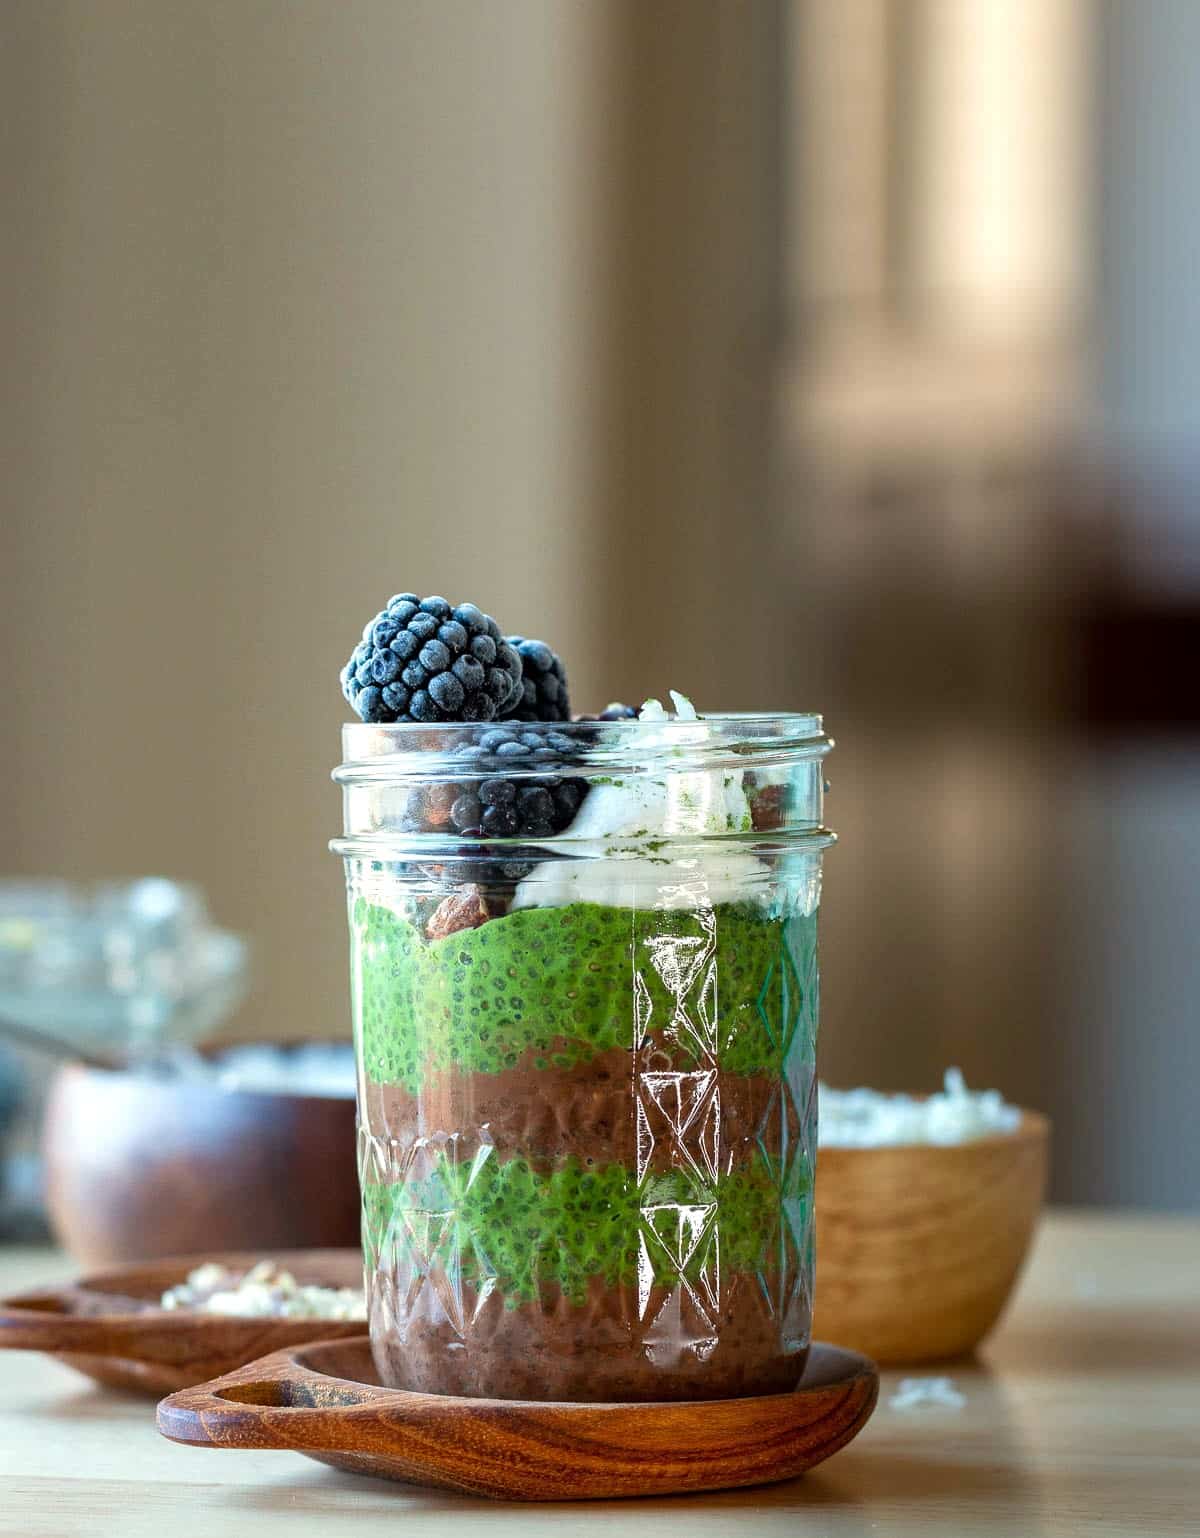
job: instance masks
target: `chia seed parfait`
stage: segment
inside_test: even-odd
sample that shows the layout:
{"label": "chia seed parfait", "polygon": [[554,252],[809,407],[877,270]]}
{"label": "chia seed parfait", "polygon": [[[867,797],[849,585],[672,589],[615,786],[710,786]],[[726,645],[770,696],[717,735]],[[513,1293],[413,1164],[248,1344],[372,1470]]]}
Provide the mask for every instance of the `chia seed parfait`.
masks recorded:
{"label": "chia seed parfait", "polygon": [[800,1380],[810,1340],[818,1005],[817,926],[822,852],[833,840],[822,824],[823,760],[831,745],[815,714],[698,714],[684,697],[570,720],[565,668],[546,644],[504,635],[476,606],[400,594],[369,626],[343,674],[343,692],[362,720],[343,729],[344,836],[332,843],[347,871],[367,1307],[372,1348],[384,1384],[463,1396],[585,1401],[698,1399],[787,1391]]}

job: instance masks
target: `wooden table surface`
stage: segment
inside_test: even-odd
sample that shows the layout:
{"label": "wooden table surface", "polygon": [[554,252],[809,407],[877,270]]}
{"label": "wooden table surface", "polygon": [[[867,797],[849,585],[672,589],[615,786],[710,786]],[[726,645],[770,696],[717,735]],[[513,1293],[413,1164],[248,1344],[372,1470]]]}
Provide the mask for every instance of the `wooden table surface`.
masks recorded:
{"label": "wooden table surface", "polygon": [[[761,1534],[1032,1538],[1036,1535],[1189,1535],[1200,1535],[1200,1220],[1058,1213],[1045,1222],[1017,1303],[978,1361],[942,1369],[966,1397],[965,1409],[895,1410],[889,1402],[903,1373],[886,1373],[879,1408],[860,1440],[804,1479],[753,1491],[644,1501],[545,1506],[496,1505],[340,1474],[290,1453],[228,1452],[174,1446],[156,1435],[150,1402],[104,1393],[53,1361],[24,1353],[0,1352],[0,1534],[17,1538],[199,1538],[225,1534],[327,1538],[395,1530],[413,1538],[453,1531],[454,1538],[505,1531],[537,1538],[597,1533],[626,1538],[632,1525],[652,1524],[656,1538],[734,1533]],[[70,1275],[70,1266],[52,1250],[0,1250],[0,1292]]]}

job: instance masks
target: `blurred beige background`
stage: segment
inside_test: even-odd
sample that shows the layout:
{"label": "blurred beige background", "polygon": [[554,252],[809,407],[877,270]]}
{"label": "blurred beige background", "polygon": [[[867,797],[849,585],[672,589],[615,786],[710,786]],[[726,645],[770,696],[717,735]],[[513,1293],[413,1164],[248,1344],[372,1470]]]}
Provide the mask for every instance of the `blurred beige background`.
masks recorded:
{"label": "blurred beige background", "polygon": [[[341,819],[328,771],[339,760],[337,671],[370,613],[406,586],[479,601],[514,628],[549,637],[571,661],[576,699],[593,702],[680,685],[731,701],[742,686],[708,641],[712,604],[749,605],[771,564],[730,533],[740,513],[764,521],[764,424],[746,398],[767,385],[766,185],[756,164],[773,122],[744,128],[777,15],[770,8],[666,7],[649,19],[631,5],[314,3],[17,2],[4,6],[5,180],[21,213],[3,235],[5,545],[0,601],[15,730],[4,735],[4,866],[74,875],[156,870],[201,882],[221,920],[253,934],[259,986],[247,1029],[288,1036],[344,1031],[347,1006],[338,868],[323,846]],[[708,122],[715,91],[738,120],[735,134]],[[779,670],[754,686],[760,704],[773,700]],[[757,356],[740,356],[760,321]]]}
{"label": "blurred beige background", "polygon": [[[567,655],[577,709],[684,687],[703,705],[822,708],[838,740],[828,818],[844,837],[830,861],[825,912],[824,1073],[834,1080],[927,1089],[949,1062],[1058,1118],[1059,1194],[1180,1205],[1196,1199],[1195,1145],[1179,1141],[1196,1075],[1194,964],[1195,719],[1143,727],[1092,690],[1094,634],[1128,609],[1125,555],[1172,497],[1112,505],[1091,490],[1098,443],[1154,445],[1168,416],[1184,448],[1198,441],[1193,382],[1168,324],[1141,340],[1188,185],[1186,160],[1163,147],[1200,139],[1179,59],[1195,56],[1200,15],[1167,0],[1130,12],[1074,0],[512,0],[500,7],[459,0],[7,0],[0,17],[6,219],[0,232],[0,639],[8,683],[0,869],[80,877],[155,871],[200,882],[219,920],[253,937],[257,988],[233,1029],[242,1036],[342,1035],[349,1029],[339,870],[324,843],[337,829],[338,671],[365,618],[401,587],[472,599]],[[1193,549],[1194,519],[1170,523],[1178,548]],[[1190,285],[1181,259],[1166,274],[1180,296]],[[1192,615],[1200,579],[1171,601]]]}

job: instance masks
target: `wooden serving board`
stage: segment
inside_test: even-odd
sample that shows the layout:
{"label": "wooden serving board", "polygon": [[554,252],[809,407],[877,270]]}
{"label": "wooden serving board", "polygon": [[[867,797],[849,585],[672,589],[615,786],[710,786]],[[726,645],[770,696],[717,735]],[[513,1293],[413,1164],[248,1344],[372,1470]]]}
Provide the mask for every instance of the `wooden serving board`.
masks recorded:
{"label": "wooden serving board", "polygon": [[362,1335],[364,1323],[231,1317],[190,1310],[164,1310],[158,1306],[163,1291],[183,1281],[191,1270],[211,1260],[241,1272],[266,1258],[289,1268],[300,1282],[359,1287],[362,1282],[362,1259],[358,1249],[333,1249],[199,1255],[127,1265],[90,1275],[70,1284],[21,1292],[0,1300],[0,1348],[40,1351],[55,1356],[101,1384],[157,1396],[225,1374],[264,1354],[313,1341]]}
{"label": "wooden serving board", "polygon": [[287,1449],[350,1472],[510,1500],[562,1500],[706,1491],[789,1479],[820,1463],[847,1444],[869,1420],[878,1396],[878,1370],[866,1357],[831,1346],[814,1344],[803,1379],[792,1393],[738,1399],[648,1404],[589,1404],[469,1399],[385,1389],[378,1384],[366,1336],[283,1350],[201,1386],[177,1391],[158,1405],[157,1426],[166,1437],[185,1444],[237,1449]]}

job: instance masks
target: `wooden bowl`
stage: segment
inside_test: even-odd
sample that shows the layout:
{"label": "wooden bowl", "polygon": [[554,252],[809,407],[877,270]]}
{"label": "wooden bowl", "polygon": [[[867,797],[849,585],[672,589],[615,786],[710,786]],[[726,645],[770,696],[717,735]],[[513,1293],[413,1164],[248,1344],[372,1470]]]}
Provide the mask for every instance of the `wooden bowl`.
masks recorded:
{"label": "wooden bowl", "polygon": [[913,1145],[872,1148],[821,1148],[815,1202],[817,1252],[814,1333],[865,1353],[882,1364],[923,1362],[969,1353],[993,1327],[1013,1288],[1026,1255],[1042,1203],[1047,1171],[1049,1123],[1038,1113],[1025,1112],[1015,1131],[948,1146]]}
{"label": "wooden bowl", "polygon": [[569,1500],[734,1488],[791,1478],[823,1461],[848,1443],[869,1419],[878,1397],[878,1374],[874,1364],[854,1352],[814,1343],[801,1381],[791,1393],[699,1402],[602,1404],[461,1398],[380,1388],[366,1336],[278,1352],[214,1382],[173,1394],[158,1406],[157,1428],[171,1440],[204,1447],[286,1449],[351,1472],[509,1500]]}
{"label": "wooden bowl", "polygon": [[360,1240],[354,1100],[229,1090],[200,1082],[71,1065],[59,1070],[50,1088],[43,1133],[47,1207],[57,1237],[78,1263],[91,1266],[223,1250],[266,1251],[285,1248],[357,1246]]}
{"label": "wooden bowl", "polygon": [[[364,1322],[233,1317],[186,1309],[164,1310],[158,1306],[164,1290],[181,1282],[200,1261],[196,1256],[116,1268],[69,1284],[31,1290],[0,1299],[0,1348],[39,1351],[53,1356],[105,1386],[159,1395],[227,1373],[264,1354],[320,1339],[360,1336]],[[217,1262],[242,1273],[264,1258],[279,1262],[303,1283],[355,1288],[363,1284],[361,1250],[340,1250],[206,1255],[203,1259]]]}

